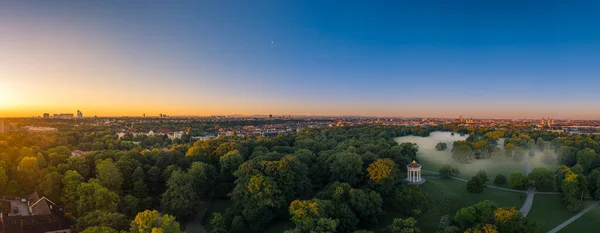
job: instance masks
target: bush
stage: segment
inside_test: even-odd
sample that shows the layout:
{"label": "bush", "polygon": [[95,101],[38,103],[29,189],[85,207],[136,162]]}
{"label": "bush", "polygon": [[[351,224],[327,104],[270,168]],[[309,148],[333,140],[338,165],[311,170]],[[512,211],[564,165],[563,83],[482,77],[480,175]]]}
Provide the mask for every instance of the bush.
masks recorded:
{"label": "bush", "polygon": [[507,183],[507,179],[505,175],[500,174],[496,176],[494,182],[493,180],[494,184],[499,185],[505,185]]}
{"label": "bush", "polygon": [[485,185],[483,180],[478,176],[474,176],[468,181],[467,186],[467,190],[472,193],[482,193]]}

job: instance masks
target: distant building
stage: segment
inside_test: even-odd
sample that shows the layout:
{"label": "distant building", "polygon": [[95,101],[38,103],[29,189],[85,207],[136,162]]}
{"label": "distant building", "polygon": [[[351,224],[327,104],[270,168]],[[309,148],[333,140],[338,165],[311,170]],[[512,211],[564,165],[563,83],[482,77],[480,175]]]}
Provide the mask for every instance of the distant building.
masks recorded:
{"label": "distant building", "polygon": [[74,118],[74,114],[70,113],[71,114],[67,113],[62,113],[60,114],[55,114],[54,113],[53,118],[60,119],[72,119]]}
{"label": "distant building", "polygon": [[79,110],[77,110],[77,118],[81,119],[82,117],[83,119],[83,113]]}
{"label": "distant building", "polygon": [[45,127],[26,126],[20,128],[20,130],[32,133],[48,133],[55,132],[59,131],[55,128],[47,127]]}
{"label": "distant building", "polygon": [[43,118],[47,119],[50,118],[50,114],[48,113],[44,113],[43,116]]}
{"label": "distant building", "polygon": [[463,119],[461,114],[459,117],[459,122],[463,122]]}
{"label": "distant building", "polygon": [[5,126],[5,122],[2,120],[0,120],[0,133],[3,133],[7,131],[7,127]]}

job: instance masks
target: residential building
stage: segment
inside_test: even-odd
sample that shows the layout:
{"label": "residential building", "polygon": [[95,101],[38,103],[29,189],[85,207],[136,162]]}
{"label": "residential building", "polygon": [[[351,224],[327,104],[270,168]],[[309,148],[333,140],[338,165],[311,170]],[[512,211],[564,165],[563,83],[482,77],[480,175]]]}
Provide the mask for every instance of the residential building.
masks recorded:
{"label": "residential building", "polygon": [[79,110],[77,110],[77,118],[81,119],[82,117],[83,119],[83,113]]}
{"label": "residential building", "polygon": [[70,233],[73,226],[63,215],[63,208],[57,205],[52,201],[45,197],[41,197],[35,192],[24,197],[0,197],[0,233]]}

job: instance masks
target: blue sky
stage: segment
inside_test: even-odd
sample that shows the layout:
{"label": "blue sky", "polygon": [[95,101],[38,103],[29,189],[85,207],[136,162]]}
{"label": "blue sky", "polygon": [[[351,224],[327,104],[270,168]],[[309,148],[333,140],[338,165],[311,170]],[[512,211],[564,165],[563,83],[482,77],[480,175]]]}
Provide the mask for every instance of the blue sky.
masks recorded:
{"label": "blue sky", "polygon": [[[33,98],[22,103],[23,109],[50,105],[54,108],[80,108],[85,103],[89,113],[108,114],[109,103],[88,104],[98,96],[128,115],[128,106],[135,105],[140,112],[165,111],[175,115],[247,114],[311,114],[405,116],[424,116],[521,117],[600,118],[599,92],[600,4],[590,1],[194,1],[182,2],[132,1],[84,2],[74,1],[5,2],[0,4],[0,48],[9,52],[1,61],[7,68],[3,78],[13,86],[27,86],[39,90],[58,83],[64,88],[88,90],[95,94],[87,99],[67,95],[62,98]],[[43,101],[62,102],[53,105]],[[47,63],[60,64],[60,69]]]}

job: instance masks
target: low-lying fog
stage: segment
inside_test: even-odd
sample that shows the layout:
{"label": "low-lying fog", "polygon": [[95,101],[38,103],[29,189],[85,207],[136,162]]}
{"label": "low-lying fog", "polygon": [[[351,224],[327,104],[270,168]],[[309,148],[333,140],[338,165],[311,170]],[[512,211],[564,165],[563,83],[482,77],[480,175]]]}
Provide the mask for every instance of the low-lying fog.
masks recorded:
{"label": "low-lying fog", "polygon": [[[474,175],[477,171],[482,169],[486,171],[491,183],[497,174],[502,174],[508,177],[511,172],[526,172],[522,162],[517,162],[510,158],[503,156],[498,158],[494,157],[487,159],[474,160],[472,163],[466,164],[459,163],[454,160],[451,152],[454,141],[465,140],[469,135],[460,136],[459,132],[452,135],[452,132],[432,132],[429,137],[409,136],[395,138],[398,143],[410,142],[415,143],[419,146],[419,151],[417,155],[418,162],[422,163],[424,170],[438,171],[440,166],[444,164],[448,164],[458,168],[461,174],[459,176],[465,178],[469,178]],[[542,152],[536,151],[534,157],[527,157],[532,168],[539,166],[550,167],[542,162]],[[445,142],[449,148],[443,151],[439,151],[434,147],[440,142]],[[503,145],[504,139],[500,139],[498,144]],[[525,156],[528,156],[528,151],[525,149]]]}

